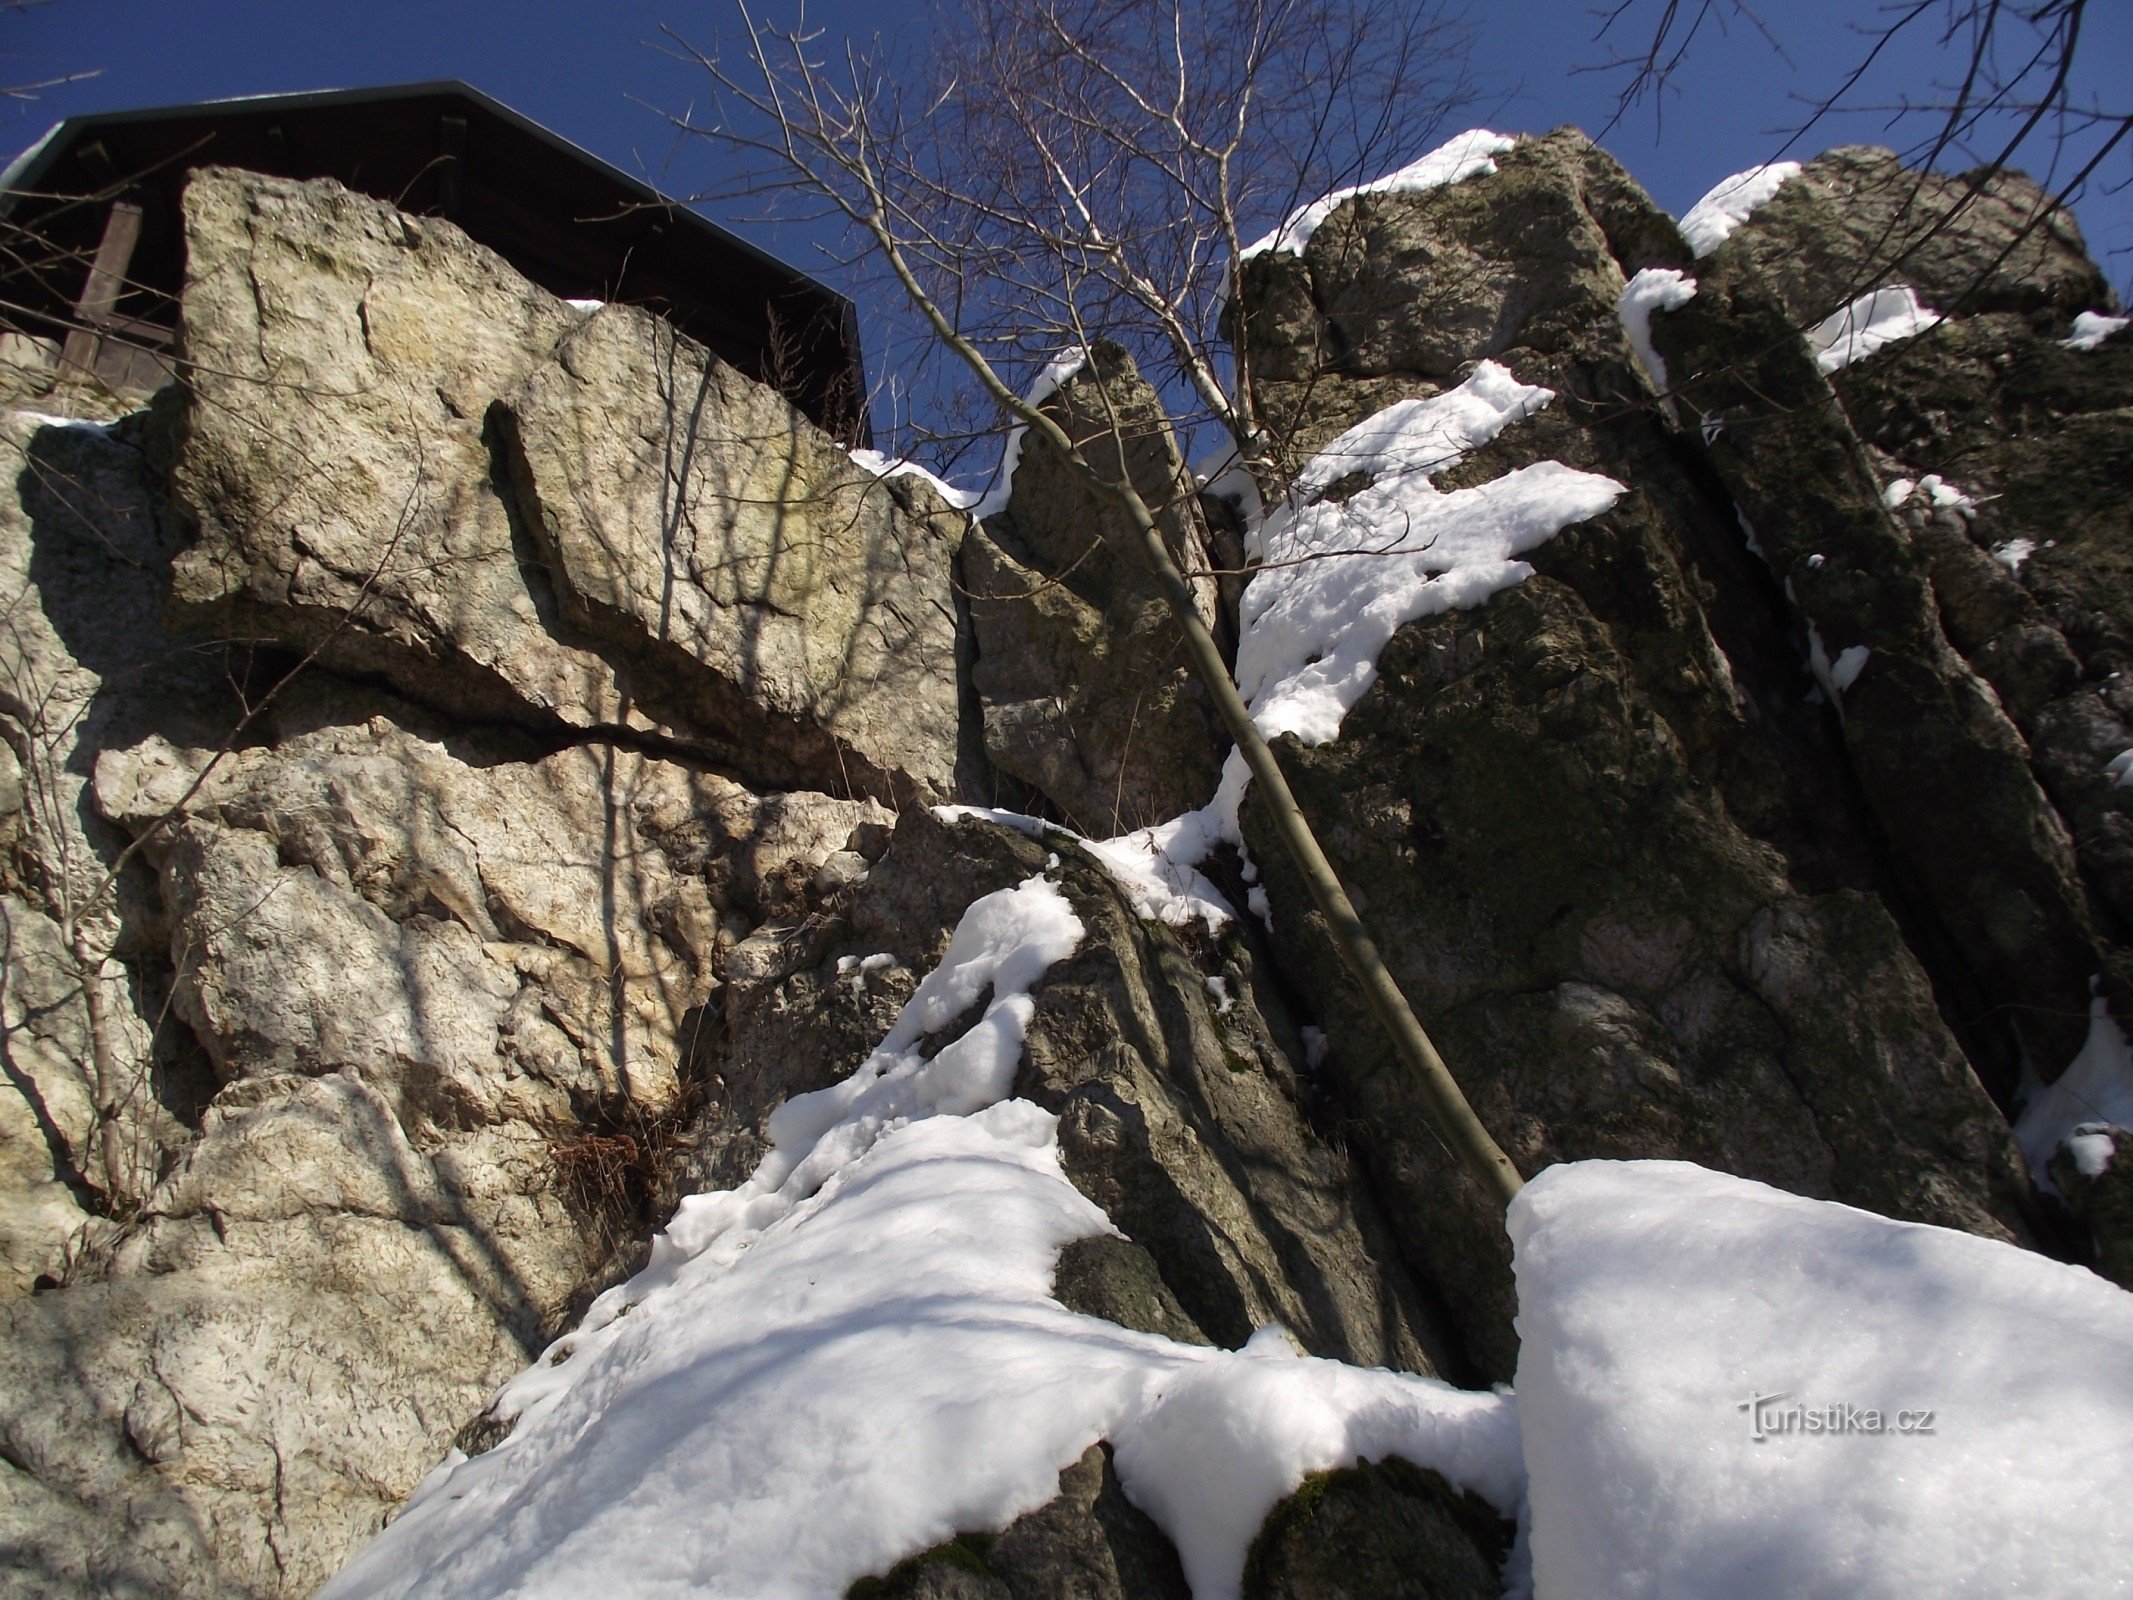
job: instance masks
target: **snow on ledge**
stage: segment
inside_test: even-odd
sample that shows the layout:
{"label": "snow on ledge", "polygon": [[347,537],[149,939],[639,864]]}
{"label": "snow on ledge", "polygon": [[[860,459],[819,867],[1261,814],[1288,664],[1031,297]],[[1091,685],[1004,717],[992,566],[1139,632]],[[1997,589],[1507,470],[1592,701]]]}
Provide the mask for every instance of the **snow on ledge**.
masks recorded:
{"label": "snow on ledge", "polygon": [[1654,312],[1678,310],[1697,294],[1697,280],[1674,269],[1644,268],[1628,281],[1618,301],[1618,316],[1633,350],[1656,391],[1663,395],[1668,391],[1667,365],[1651,343],[1651,318]]}
{"label": "snow on ledge", "polygon": [[[978,521],[982,521],[1005,510],[1011,497],[1013,482],[1027,429],[1027,424],[1019,424],[1011,429],[1003,446],[1002,458],[990,488],[971,506],[971,516]],[[1030,406],[1040,405],[1077,374],[1086,363],[1090,353],[1085,348],[1061,351],[1044,369],[1023,398]]]}
{"label": "snow on ledge", "polygon": [[[1529,576],[1532,568],[1518,558],[1572,524],[1602,514],[1627,490],[1610,478],[1542,460],[1470,488],[1444,493],[1431,481],[1509,426],[1547,407],[1554,391],[1520,382],[1501,364],[1483,360],[1461,385],[1434,397],[1401,401],[1354,426],[1327,445],[1302,472],[1290,501],[1267,518],[1254,550],[1263,562],[1242,595],[1236,681],[1259,726],[1271,736],[1289,732],[1314,745],[1335,738],[1346,712],[1375,681],[1377,657],[1399,626],[1446,610],[1472,607]],[[1368,482],[1338,501],[1328,492],[1359,477]]]}
{"label": "snow on ledge", "polygon": [[1035,840],[1069,840],[1086,850],[1128,897],[1139,917],[1178,928],[1200,919],[1212,933],[1234,919],[1234,911],[1220,891],[1196,868],[1217,842],[1192,831],[1203,826],[1205,812],[1192,812],[1168,822],[1106,840],[1092,840],[1062,825],[1019,812],[968,805],[942,805],[931,808],[933,816],[948,822],[973,817],[1016,829]]}
{"label": "snow on ledge", "polygon": [[[1236,1600],[1250,1542],[1270,1509],[1312,1472],[1396,1454],[1438,1471],[1514,1518],[1524,1505],[1524,1468],[1512,1396],[1298,1355],[1284,1331],[1265,1328],[1235,1353],[1177,1343],[1064,1309],[1050,1293],[1063,1246],[1116,1230],[1062,1173],[1053,1114],[1008,1094],[1042,974],[1077,947],[1085,928],[1043,874],[973,902],[942,956],[869,1060],[838,1086],[789,1100],[770,1120],[771,1152],[747,1185],[687,1199],[639,1277],[600,1296],[581,1325],[499,1395],[492,1414],[518,1420],[508,1439],[472,1460],[454,1451],[385,1530],[321,1591],[320,1600],[585,1600],[825,1600],[958,1532],[995,1530],[1056,1496],[1058,1474],[1100,1439],[1111,1439],[1123,1487],[1175,1543],[1197,1600]],[[921,1044],[990,994],[981,1021],[928,1059]]]}
{"label": "snow on ledge", "polygon": [[2076,315],[2071,337],[2061,342],[2062,347],[2079,352],[2092,351],[2133,323],[2133,317],[2108,315],[2098,312],[2086,311]]}
{"label": "snow on ledge", "polygon": [[1680,220],[1679,229],[1697,259],[1711,254],[1736,229],[1802,170],[1799,162],[1784,161],[1756,166],[1727,178],[1707,192]]}
{"label": "snow on ledge", "polygon": [[855,464],[883,481],[902,476],[913,476],[925,480],[951,508],[967,510],[976,505],[981,497],[977,491],[958,488],[922,464],[900,458],[895,458],[871,449],[857,448],[847,452]]}
{"label": "snow on ledge", "polygon": [[1929,330],[1943,320],[1939,314],[1922,306],[1910,286],[1898,285],[1871,291],[1819,323],[1804,336],[1821,372],[1831,374],[1891,344]]}
{"label": "snow on ledge", "polygon": [[1269,252],[1300,254],[1319,225],[1341,204],[1360,195],[1400,191],[1419,191],[1459,182],[1471,176],[1491,174],[1497,170],[1494,157],[1514,149],[1517,140],[1482,128],[1464,132],[1404,167],[1366,183],[1334,191],[1293,211],[1280,226],[1244,248],[1239,254],[1244,261]]}
{"label": "snow on ledge", "polygon": [[1967,1594],[2062,1600],[2120,1591],[2133,1556],[2133,1297],[2089,1272],[1998,1241],[1878,1216],[1675,1162],[1588,1162],[1551,1167],[1530,1182],[1509,1211],[1522,1339],[1516,1382],[1528,1470],[1534,1593],[1545,1596],[1889,1600]]}
{"label": "snow on ledge", "polygon": [[[854,463],[883,481],[900,476],[917,476],[928,482],[951,508],[967,511],[978,522],[1006,509],[1027,426],[1019,423],[1010,429],[1003,445],[1002,457],[989,489],[982,491],[956,487],[924,465],[866,448],[847,451]],[[1077,373],[1087,360],[1087,350],[1064,350],[1045,367],[1024,397],[1031,406],[1041,404]]]}
{"label": "snow on ledge", "polygon": [[[1241,598],[1235,680],[1256,724],[1270,737],[1287,732],[1312,745],[1334,740],[1346,713],[1376,680],[1378,656],[1400,626],[1447,610],[1470,608],[1525,579],[1534,569],[1517,558],[1573,524],[1606,512],[1626,490],[1619,482],[1552,461],[1538,461],[1471,488],[1442,493],[1431,479],[1554,399],[1553,390],[1521,383],[1499,363],[1483,360],[1460,386],[1435,396],[1398,402],[1350,428],[1312,457],[1284,502],[1247,535],[1248,552],[1261,562]],[[1220,841],[1242,844],[1239,811],[1251,780],[1242,753],[1232,748],[1216,794],[1206,808],[1092,847],[1123,879],[1163,885],[1172,905],[1188,903],[1206,881],[1194,870]],[[1265,894],[1255,888],[1251,909],[1264,917]]]}

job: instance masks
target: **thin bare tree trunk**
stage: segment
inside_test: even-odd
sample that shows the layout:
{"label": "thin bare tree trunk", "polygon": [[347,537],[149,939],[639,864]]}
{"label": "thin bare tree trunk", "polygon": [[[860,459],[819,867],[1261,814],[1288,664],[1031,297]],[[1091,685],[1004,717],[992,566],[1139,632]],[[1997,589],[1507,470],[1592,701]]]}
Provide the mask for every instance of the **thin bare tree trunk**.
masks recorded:
{"label": "thin bare tree trunk", "polygon": [[1437,1128],[1468,1171],[1502,1209],[1524,1185],[1517,1168],[1481,1122],[1388,969],[1290,789],[1269,744],[1241,696],[1144,499],[1129,486],[1103,485],[1134,521],[1143,557],[1184,633],[1191,661],[1245,760],[1278,835],[1324,918],[1341,960],[1360,985],[1372,1011],[1408,1069],[1417,1077]]}

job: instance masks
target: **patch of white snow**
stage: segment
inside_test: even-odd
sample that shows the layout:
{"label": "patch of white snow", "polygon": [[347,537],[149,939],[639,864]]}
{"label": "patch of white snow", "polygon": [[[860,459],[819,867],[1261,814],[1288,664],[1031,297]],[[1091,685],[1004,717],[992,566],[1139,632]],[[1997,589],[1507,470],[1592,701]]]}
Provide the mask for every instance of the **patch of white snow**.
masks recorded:
{"label": "patch of white snow", "polygon": [[1835,694],[1840,695],[1851,688],[1870,658],[1871,648],[1863,645],[1852,645],[1841,651],[1829,668],[1827,681]]}
{"label": "patch of white snow", "polygon": [[2063,1142],[2078,1171],[2088,1178],[2101,1177],[2110,1167],[2115,1156],[2115,1125],[2101,1122],[2079,1124]]}
{"label": "patch of white snow", "polygon": [[1216,499],[1225,501],[1234,506],[1247,530],[1256,530],[1264,519],[1265,508],[1256,480],[1244,465],[1234,445],[1225,445],[1206,456],[1194,470],[1203,492]]}
{"label": "patch of white snow", "polygon": [[2133,1297],[2089,1272],[2005,1243],[1866,1213],[1680,1163],[1588,1161],[1552,1167],[1532,1179],[1510,1208],[1521,1341],[1516,1384],[1528,1466],[1534,1591],[1542,1596],[1887,1600],[1965,1594],[2068,1600],[2112,1591],[2133,1568]]}
{"label": "patch of white snow", "polygon": [[1802,170],[1798,162],[1784,161],[1756,166],[1725,179],[1704,195],[1680,220],[1680,231],[1697,258],[1709,255],[1757,209],[1773,197],[1781,186]]}
{"label": "patch of white snow", "polygon": [[[1400,401],[1338,436],[1305,466],[1289,496],[1257,529],[1248,550],[1260,563],[1242,597],[1235,679],[1257,725],[1270,736],[1288,732],[1313,745],[1335,739],[1346,712],[1375,681],[1377,656],[1401,625],[1446,610],[1472,607],[1529,576],[1533,568],[1517,558],[1573,523],[1604,513],[1626,490],[1614,480],[1545,460],[1470,488],[1441,493],[1431,481],[1510,425],[1546,407],[1554,391],[1520,383],[1500,364],[1484,360],[1460,386],[1433,397]],[[1123,878],[1139,881],[1165,921],[1202,915],[1201,902],[1221,899],[1195,868],[1220,841],[1242,842],[1238,813],[1250,781],[1241,751],[1231,749],[1215,798],[1203,810],[1092,847]],[[1255,885],[1247,901],[1254,914],[1269,920],[1265,894]]]}
{"label": "patch of white snow", "polygon": [[1697,280],[1673,269],[1645,268],[1628,281],[1618,301],[1618,316],[1639,362],[1659,394],[1668,392],[1668,373],[1663,359],[1652,345],[1650,331],[1653,312],[1677,310],[1695,296]]}
{"label": "patch of white snow", "polygon": [[1516,139],[1478,128],[1458,135],[1405,167],[1366,183],[1335,191],[1293,211],[1280,226],[1239,252],[1247,260],[1271,250],[1300,254],[1314,231],[1341,204],[1355,196],[1385,192],[1425,190],[1497,171],[1494,157],[1514,149]]}
{"label": "patch of white snow", "polygon": [[894,954],[887,952],[880,952],[861,957],[847,955],[839,957],[836,966],[836,973],[847,980],[854,995],[864,994],[866,975],[893,965],[895,961]]}
{"label": "patch of white snow", "polygon": [[1828,375],[1868,356],[1886,346],[1927,331],[1944,319],[1921,305],[1911,287],[1898,284],[1863,295],[1807,332],[1805,339],[1821,371]]}
{"label": "patch of white snow", "polygon": [[1059,837],[1079,843],[1128,895],[1138,916],[1179,928],[1198,918],[1213,933],[1235,916],[1223,894],[1196,868],[1218,841],[1208,834],[1209,819],[1204,811],[1188,813],[1165,824],[1105,840],[1091,840],[1062,825],[1022,813],[965,805],[933,806],[933,814],[946,822],[972,816],[1015,828],[1033,838]]}
{"label": "patch of white snow", "polygon": [[1436,1382],[1299,1355],[1283,1329],[1263,1328],[1235,1355],[1186,1367],[1165,1385],[1144,1422],[1116,1442],[1115,1463],[1128,1496],[1172,1537],[1196,1600],[1231,1600],[1240,1593],[1246,1552],[1268,1514],[1308,1473],[1396,1455],[1430,1464],[1502,1509],[1523,1499],[1516,1418],[1507,1394],[1451,1391]]}
{"label": "patch of white snow", "polygon": [[967,510],[977,505],[981,497],[977,491],[958,488],[922,464],[889,456],[873,449],[859,448],[848,452],[855,463],[876,477],[886,480],[902,476],[916,476],[929,483],[951,508]]}
{"label": "patch of white snow", "polygon": [[2028,1098],[2015,1124],[2015,1135],[2041,1188],[2057,1192],[2048,1175],[2048,1163],[2060,1144],[2084,1124],[2098,1121],[2133,1128],[2133,1052],[2118,1021],[2110,1015],[2104,996],[2092,999],[2090,1027],[2082,1048],[2050,1086],[2030,1082]]}
{"label": "patch of white snow", "polygon": [[2076,314],[2071,337],[2061,342],[2064,347],[2076,351],[2092,351],[2133,323],[2133,317],[2111,316],[2099,312],[2090,311]]}
{"label": "patch of white snow", "polygon": [[2019,576],[2024,563],[2035,552],[2037,545],[2031,539],[2018,537],[2004,542],[1994,547],[1991,552],[1993,559],[2005,567],[2010,574]]}
{"label": "patch of white snow", "polygon": [[[1236,679],[1258,725],[1270,735],[1291,733],[1314,745],[1335,738],[1347,709],[1375,682],[1377,657],[1399,626],[1446,610],[1472,607],[1529,576],[1532,568],[1516,558],[1574,523],[1602,514],[1626,491],[1617,481],[1546,460],[1470,488],[1442,493],[1431,478],[1553,399],[1553,390],[1521,383],[1498,363],[1485,361],[1457,388],[1433,397],[1399,402],[1337,437],[1306,466],[1288,503],[1267,519],[1260,543],[1261,566],[1243,595]],[[1360,474],[1368,484],[1337,502],[1326,491]]]}

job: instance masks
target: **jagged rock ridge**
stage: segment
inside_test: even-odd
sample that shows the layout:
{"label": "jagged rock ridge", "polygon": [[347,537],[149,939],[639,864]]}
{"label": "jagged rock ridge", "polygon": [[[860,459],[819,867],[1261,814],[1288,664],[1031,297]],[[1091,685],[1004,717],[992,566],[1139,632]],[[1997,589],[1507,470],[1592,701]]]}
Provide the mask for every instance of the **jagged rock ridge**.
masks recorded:
{"label": "jagged rock ridge", "polygon": [[[1004,514],[975,529],[911,481],[876,482],[812,425],[642,312],[558,303],[452,229],[337,190],[209,169],[188,196],[187,389],[108,429],[8,418],[16,495],[0,498],[6,576],[7,1084],[0,1087],[0,1561],[28,1594],[303,1595],[335,1571],[450,1447],[494,1444],[488,1396],[622,1271],[681,1194],[745,1177],[779,1103],[846,1074],[882,1035],[973,898],[1038,870],[1050,849],[1010,827],[935,818],[922,802],[1015,795],[1097,836],[1202,803],[1225,752],[1164,618],[1099,512],[1032,448]],[[2110,303],[2067,218],[2004,250],[2039,198],[2017,178],[1893,265],[1870,259],[1899,169],[1870,151],[1823,157],[1702,260],[1605,154],[1568,132],[1523,141],[1488,174],[1426,192],[1361,195],[1241,281],[1254,357],[1299,455],[1396,399],[1442,393],[1485,357],[1558,398],[1465,461],[1450,489],[1545,458],[1614,477],[1632,492],[1538,550],[1524,584],[1401,630],[1334,743],[1282,748],[1311,818],[1484,1117],[1525,1169],[1588,1156],[1676,1156],[1889,1213],[2126,1261],[2122,1174],[2054,1167],[2082,1226],[2038,1196],[2008,1126],[2023,1061],[2048,1084],[2088,1037],[2091,976],[2121,1009],[2133,807],[2111,764],[2133,741],[2127,592],[2133,343],[2066,349],[2073,314]],[[1070,1248],[1054,1295],[1124,1326],[1228,1346],[1278,1320],[1312,1353],[1475,1381],[1512,1375],[1511,1286],[1500,1225],[1437,1142],[1321,940],[1307,898],[1246,805],[1245,828],[1273,913],[1215,933],[1148,922],[1091,859],[1061,869],[1088,939],[1037,991],[1017,1093],[1058,1114],[1064,1171],[1127,1236]],[[1247,1578],[1254,1595],[1375,1593],[1389,1570],[1486,1593],[1502,1530],[1427,1475],[1391,1466],[1315,1480],[1269,1522]],[[1099,1450],[1063,1468],[1058,1501],[886,1572],[879,1595],[1182,1594],[1176,1561]],[[1796,334],[1864,290],[1900,279],[1951,320],[1826,377]],[[1051,402],[1073,431],[1093,427],[1092,384],[1131,412],[1134,479],[1172,487],[1183,469],[1151,392],[1104,352]],[[1694,274],[1696,297],[1652,321],[1673,389],[1656,391],[1617,315],[1624,284],[1654,266]],[[1173,543],[1197,552],[1224,532],[1169,492]]]}

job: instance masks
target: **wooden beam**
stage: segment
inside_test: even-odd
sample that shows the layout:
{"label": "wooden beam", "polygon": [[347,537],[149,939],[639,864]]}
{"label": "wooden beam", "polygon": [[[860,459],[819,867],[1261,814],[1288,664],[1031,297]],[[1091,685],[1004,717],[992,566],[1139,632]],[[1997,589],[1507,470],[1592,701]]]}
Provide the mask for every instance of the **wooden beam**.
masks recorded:
{"label": "wooden beam", "polygon": [[66,336],[60,360],[60,377],[83,379],[94,375],[103,331],[117,322],[116,305],[127,285],[125,276],[140,237],[143,215],[141,205],[121,201],[113,204],[81,295],[73,308],[73,324]]}

